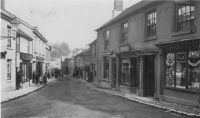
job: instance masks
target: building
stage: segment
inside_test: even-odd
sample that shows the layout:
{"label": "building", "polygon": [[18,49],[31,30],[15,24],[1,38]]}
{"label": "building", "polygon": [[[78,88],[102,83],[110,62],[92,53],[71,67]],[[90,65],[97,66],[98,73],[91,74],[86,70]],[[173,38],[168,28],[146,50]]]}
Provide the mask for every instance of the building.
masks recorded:
{"label": "building", "polygon": [[138,94],[140,96],[151,97],[157,99],[175,102],[183,104],[198,106],[200,102],[200,59],[200,2],[195,0],[185,1],[184,0],[180,1],[172,0],[174,1],[160,1],[152,0],[150,1],[142,1],[126,9],[120,14],[97,29],[96,28],[97,34],[97,60],[96,58],[97,66],[97,85],[106,88],[112,88],[120,91]]}
{"label": "building", "polygon": [[[33,46],[33,68],[34,68],[33,72],[37,73],[39,76],[43,76],[45,74],[47,67],[46,63],[49,63],[49,54],[47,53],[45,52],[50,50],[47,44],[48,41],[42,35],[38,30],[37,28],[33,28],[33,32],[32,30],[34,39]],[[47,57],[48,60],[46,60],[45,61],[45,54],[47,54],[48,58]]]}
{"label": "building", "polygon": [[[11,13],[4,9],[1,9],[1,28],[2,26],[1,35],[1,78],[2,92],[6,92],[6,91],[18,89],[18,87],[20,83],[25,84],[23,83],[29,82],[29,86],[31,84],[30,83],[33,78],[33,72],[37,71],[41,75],[39,76],[43,76],[47,69],[45,69],[49,62],[50,58],[49,54],[50,48],[47,44],[47,41],[37,29],[19,18]],[[22,81],[19,82],[16,76],[18,71],[22,71]],[[45,56],[46,47],[47,47],[48,53],[47,52],[48,56],[46,59]]]}
{"label": "building", "polygon": [[96,61],[97,54],[95,53],[97,53],[96,46],[96,41],[98,40],[95,40],[89,44],[90,48],[90,54],[91,52],[90,61],[90,67],[92,72],[93,78],[93,83],[96,84],[97,83],[96,74],[97,73],[96,70],[97,70]]}
{"label": "building", "polygon": [[89,79],[88,76],[90,68],[90,58],[91,56],[90,49],[88,48],[84,50],[80,53],[74,56],[74,64],[77,69],[78,67],[79,72],[80,70],[79,74],[80,72],[80,77],[85,80],[88,80]]}
{"label": "building", "polygon": [[15,63],[16,59],[16,41],[17,33],[16,28],[17,30],[17,24],[16,19],[14,15],[7,11],[2,9],[1,12],[1,38],[0,42],[1,46],[0,52],[1,50],[1,57],[0,61],[1,67],[1,88],[2,91],[7,91],[15,89],[16,83],[16,67]]}

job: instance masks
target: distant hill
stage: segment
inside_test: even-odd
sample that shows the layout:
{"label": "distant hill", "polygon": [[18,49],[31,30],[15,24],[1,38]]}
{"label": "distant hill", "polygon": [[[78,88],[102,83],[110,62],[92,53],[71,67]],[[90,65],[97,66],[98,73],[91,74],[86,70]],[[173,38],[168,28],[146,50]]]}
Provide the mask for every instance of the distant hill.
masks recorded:
{"label": "distant hill", "polygon": [[51,44],[50,44],[52,49],[51,52],[51,58],[55,59],[56,58],[60,58],[62,56],[68,56],[70,54],[70,50],[68,44],[64,42],[60,44],[59,43]]}

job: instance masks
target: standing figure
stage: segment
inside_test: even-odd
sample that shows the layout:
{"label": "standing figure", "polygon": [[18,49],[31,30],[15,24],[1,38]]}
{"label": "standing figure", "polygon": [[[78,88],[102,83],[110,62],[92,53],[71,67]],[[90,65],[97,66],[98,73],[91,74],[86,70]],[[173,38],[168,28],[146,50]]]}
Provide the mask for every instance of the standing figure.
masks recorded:
{"label": "standing figure", "polygon": [[21,87],[22,77],[22,72],[19,70],[18,70],[16,78],[16,89],[20,89],[22,86]]}

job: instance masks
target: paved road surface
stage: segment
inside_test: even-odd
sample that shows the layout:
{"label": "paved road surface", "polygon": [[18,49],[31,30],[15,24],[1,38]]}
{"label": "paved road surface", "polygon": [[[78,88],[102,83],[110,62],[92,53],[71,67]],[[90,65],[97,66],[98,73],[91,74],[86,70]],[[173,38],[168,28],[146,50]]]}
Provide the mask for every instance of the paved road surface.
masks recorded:
{"label": "paved road surface", "polygon": [[89,87],[87,83],[79,80],[71,80],[64,79],[60,80],[56,80],[56,82],[52,83],[46,87],[38,91],[21,98],[2,104],[1,107],[2,118],[12,118],[35,117],[40,117],[47,118],[45,117],[80,118],[187,118],[186,116],[182,116],[178,114],[168,112],[164,110],[158,109],[154,107],[141,104],[135,102],[127,99],[92,90]]}

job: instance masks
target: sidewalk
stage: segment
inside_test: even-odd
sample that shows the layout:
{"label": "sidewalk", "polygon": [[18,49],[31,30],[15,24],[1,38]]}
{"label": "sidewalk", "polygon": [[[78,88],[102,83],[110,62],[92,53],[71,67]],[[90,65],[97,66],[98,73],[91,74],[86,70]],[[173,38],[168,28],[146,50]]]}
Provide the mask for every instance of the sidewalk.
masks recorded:
{"label": "sidewalk", "polygon": [[[28,82],[24,84],[22,89],[11,91],[5,93],[1,93],[1,103],[4,103],[9,101],[15,99],[19,98],[33,92],[41,88],[45,87],[45,86],[40,84],[36,84],[36,85],[32,83],[31,82],[30,86]],[[55,81],[55,78],[52,78],[48,80],[47,84],[51,83],[51,82]]]}
{"label": "sidewalk", "polygon": [[178,104],[174,103],[167,102],[163,101],[156,101],[152,99],[154,98],[142,97],[135,94],[130,93],[126,93],[122,92],[109,89],[100,88],[94,87],[96,86],[89,85],[89,88],[93,90],[103,92],[114,95],[126,98],[130,100],[136,101],[136,102],[144,104],[153,106],[159,108],[167,110],[166,112],[174,112],[182,114],[189,116],[198,117],[200,117],[200,108],[188,106]]}

